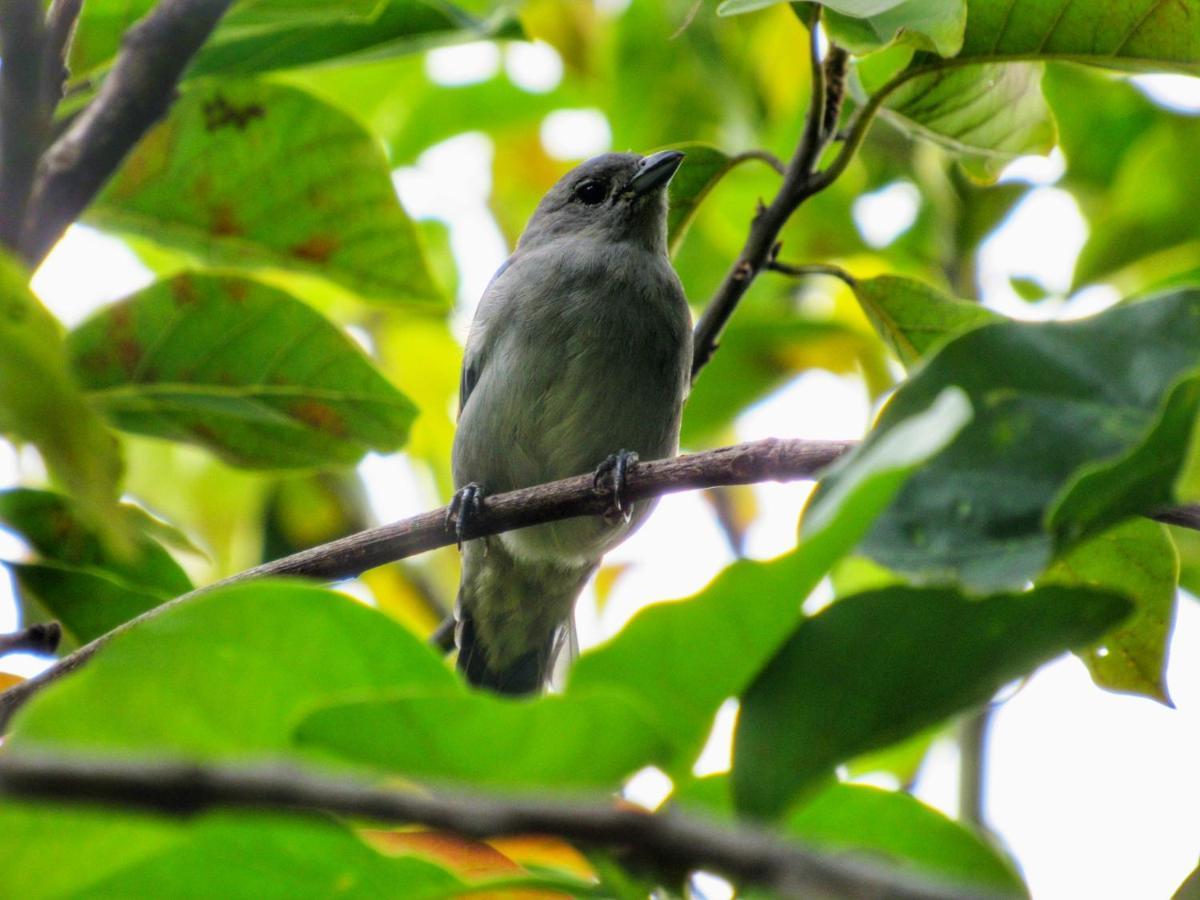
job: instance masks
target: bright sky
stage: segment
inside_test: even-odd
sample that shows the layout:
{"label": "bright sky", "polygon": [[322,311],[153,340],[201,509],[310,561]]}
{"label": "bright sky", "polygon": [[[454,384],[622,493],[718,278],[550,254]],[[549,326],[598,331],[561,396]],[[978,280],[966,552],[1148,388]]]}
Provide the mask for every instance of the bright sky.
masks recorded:
{"label": "bright sky", "polygon": [[[1167,898],[1196,864],[1200,846],[1200,605],[1185,597],[1172,644],[1168,681],[1177,710],[1093,688],[1082,665],[1069,657],[1046,666],[1000,706],[992,732],[987,810],[990,822],[1014,851],[1038,900]],[[1086,236],[1086,224],[1070,195],[1053,186],[1063,169],[1060,155],[1014,162],[1006,176],[1038,185],[980,250],[979,279],[985,303],[1011,316],[1044,318],[1090,314],[1116,301],[1116,294],[1101,287],[1064,300],[1074,260]],[[706,504],[695,493],[666,497],[645,527],[607,559],[627,567],[600,612],[590,588],[579,606],[578,623],[584,647],[603,641],[645,603],[693,594],[732,558]],[[462,335],[486,282],[509,251],[486,204],[491,188],[491,141],[483,134],[467,134],[429,149],[414,167],[396,171],[396,187],[412,215],[446,221],[462,278],[455,329]],[[73,227],[34,278],[34,287],[50,308],[70,326],[101,305],[150,282],[149,274],[122,244],[84,227]],[[871,420],[866,393],[856,381],[816,371],[805,375],[745,413],[736,425],[740,440],[764,437],[858,438]],[[426,71],[438,83],[468,83],[504,72],[518,87],[533,92],[551,90],[563,74],[555,51],[543,44],[513,44],[502,51],[490,44],[471,44],[429,52]],[[444,501],[399,458],[370,457],[360,466],[377,514],[384,521],[415,513]],[[756,487],[761,512],[748,537],[750,555],[766,559],[793,546],[797,518],[811,485]],[[583,109],[552,112],[540,129],[544,147],[558,159],[578,159],[609,149],[612,131],[600,111]],[[911,184],[897,182],[861,200],[854,213],[866,240],[882,248],[912,224],[919,196]],[[954,813],[957,771],[953,745],[937,747],[917,787],[922,800]],[[1188,114],[1200,114],[1200,78],[1147,75],[1134,80],[1156,101]],[[0,487],[37,479],[42,469],[35,454],[0,445]],[[727,765],[735,705],[725,706],[699,768],[713,772]],[[1015,275],[1034,278],[1057,297],[1036,305],[1018,299],[1008,280]],[[7,580],[0,578],[0,632],[17,626]],[[34,658],[7,657],[6,668],[26,674],[41,668]],[[10,557],[21,552],[20,542],[0,531],[0,554]],[[643,797],[662,789],[661,780],[649,774],[638,780]]]}

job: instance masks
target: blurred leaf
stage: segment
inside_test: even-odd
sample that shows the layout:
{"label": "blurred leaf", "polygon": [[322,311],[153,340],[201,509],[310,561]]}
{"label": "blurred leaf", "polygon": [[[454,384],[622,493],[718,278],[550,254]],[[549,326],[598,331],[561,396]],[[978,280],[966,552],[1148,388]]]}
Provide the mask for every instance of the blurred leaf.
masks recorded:
{"label": "blurred leaf", "polygon": [[614,640],[582,655],[569,675],[567,698],[604,688],[624,689],[654,713],[662,732],[677,743],[672,764],[677,768],[690,767],[722,701],[741,692],[800,618],[800,605],[833,563],[860,540],[878,511],[885,507],[911,473],[954,436],[970,413],[959,395],[949,392],[894,438],[876,447],[852,479],[809,514],[810,531],[797,550],[770,562],[740,561],[725,569],[705,591],[688,601],[654,605],[641,610]]}
{"label": "blurred leaf", "polygon": [[[939,68],[931,62],[932,72],[910,78],[890,95],[880,115],[903,130],[913,132],[957,153],[976,158],[996,173],[1007,162],[1022,155],[1048,152],[1055,144],[1055,130],[1051,113],[1040,91],[1041,63],[1010,63],[948,68]],[[921,71],[922,65],[915,60],[911,71]]]}
{"label": "blurred leaf", "polygon": [[69,498],[43,491],[19,488],[0,493],[0,524],[23,538],[39,557],[33,562],[5,562],[16,579],[24,622],[36,621],[48,617],[59,620],[72,643],[85,643],[164,601],[192,590],[192,583],[167,551],[153,538],[154,532],[145,524],[150,518],[137,507],[122,504],[117,511],[130,544],[115,553],[100,531],[86,520]]}
{"label": "blurred leaf", "polygon": [[1100,644],[1080,654],[1097,685],[1110,690],[1140,694],[1171,706],[1165,679],[1166,656],[1174,615],[1176,585],[1179,572],[1179,558],[1164,525],[1145,519],[1133,519],[1108,530],[1064,555],[1039,580],[1040,584],[1078,585],[1116,591],[1134,600],[1134,614],[1127,622],[1108,634]]}
{"label": "blurred leaf", "polygon": [[700,206],[708,194],[724,175],[737,165],[752,160],[765,161],[759,156],[745,153],[731,156],[714,147],[701,144],[683,144],[672,147],[686,153],[685,159],[669,186],[668,243],[672,256],[676,252]]}
{"label": "blurred leaf", "polygon": [[445,301],[431,280],[414,227],[397,200],[384,155],[373,138],[351,118],[307,94],[287,87],[248,80],[199,83],[184,91],[167,118],[140,143],[86,215],[87,220],[105,229],[141,235],[210,263],[249,269],[281,269],[320,275],[372,301],[408,304],[429,309],[443,309]]}
{"label": "blurred leaf", "polygon": [[[0,433],[35,444],[52,477],[76,498],[83,514],[96,526],[104,527],[115,505],[122,467],[118,444],[96,411],[88,404],[69,370],[60,325],[30,292],[26,276],[10,258],[0,252],[0,384]],[[119,535],[108,533],[110,539]]]}
{"label": "blurred leaf", "polygon": [[290,750],[293,724],[304,711],[352,691],[400,687],[454,690],[455,677],[422,641],[380,613],[340,594],[299,583],[257,580],[201,594],[114,638],[76,675],[47,687],[16,714],[6,746],[14,752],[33,746],[156,752],[171,751],[200,758],[227,757],[246,758]]}
{"label": "blurred leaf", "polygon": [[1127,149],[1114,181],[1105,196],[1102,209],[1094,212],[1088,238],[1077,260],[1074,277],[1075,287],[1108,277],[1145,256],[1187,243],[1196,244],[1200,238],[1194,225],[1194,204],[1188,201],[1200,194],[1200,168],[1195,165],[1193,148],[1200,142],[1200,122],[1192,119],[1171,119],[1163,122],[1148,131]]}
{"label": "blurred leaf", "polygon": [[[189,67],[189,76],[216,74],[244,74],[331,62],[344,63],[417,52],[440,44],[502,36],[520,36],[510,11],[499,3],[496,11],[478,15],[466,8],[480,6],[473,3],[454,4],[440,0],[357,0],[335,3],[319,0],[246,3],[236,3]],[[110,63],[119,48],[122,34],[153,7],[154,0],[90,0],[83,7],[70,57],[72,75],[80,76]]]}
{"label": "blurred leaf", "polygon": [[105,898],[208,896],[261,900],[303,897],[389,898],[427,897],[452,893],[463,883],[438,865],[415,858],[390,858],[371,849],[344,825],[329,818],[242,813],[211,813],[190,820],[123,814],[107,809],[7,803],[0,810],[0,889],[6,895],[34,900],[70,896]]}
{"label": "blurred leaf", "polygon": [[1132,609],[1130,603],[1118,594],[1088,589],[1047,586],[1025,593],[970,600],[952,590],[896,586],[843,599],[801,623],[744,695],[735,735],[732,785],[738,808],[755,816],[776,817],[847,758],[907,738],[953,714],[987,701],[997,689],[1064,651],[1094,642]]}
{"label": "blurred leaf", "polygon": [[[1169,501],[1200,399],[1200,379],[1187,379],[1200,363],[1200,293],[1185,290],[1131,306],[1119,306],[1090,319],[1060,323],[1007,322],[984,326],[953,340],[898,390],[859,452],[865,452],[905,420],[909,409],[922,409],[948,385],[959,385],[970,397],[976,416],[954,441],[909,481],[898,498],[876,523],[861,549],[885,566],[926,579],[955,579],[977,590],[1022,586],[1047,566],[1055,553],[1126,518]],[[853,454],[815,493],[816,499],[836,489],[843,473],[855,471]]]}
{"label": "blurred leaf", "polygon": [[1047,288],[1034,278],[1019,276],[1012,276],[1009,280],[1010,286],[1019,297],[1028,302],[1036,302],[1046,299],[1048,295]]}
{"label": "blurred leaf", "polygon": [[1172,896],[1171,900],[1200,900],[1200,865],[1183,882]]}
{"label": "blurred leaf", "polygon": [[281,558],[308,548],[329,542],[366,528],[369,524],[366,495],[361,480],[356,472],[321,472],[298,477],[280,479],[270,488],[263,513],[263,536],[261,557],[264,562]]}
{"label": "blurred leaf", "polygon": [[854,291],[873,326],[905,366],[911,369],[915,364],[952,338],[969,330],[1000,319],[999,315],[978,304],[951,298],[920,281],[894,276],[855,280]]}
{"label": "blurred leaf", "polygon": [[653,718],[634,701],[617,691],[573,692],[572,697],[550,696],[516,701],[482,692],[415,694],[410,687],[401,695],[376,695],[367,699],[335,703],[315,710],[300,721],[295,732],[296,743],[394,775],[476,785],[541,788],[586,787],[617,788],[624,777],[666,755],[666,740],[654,729]]}
{"label": "blurred leaf", "polygon": [[254,467],[299,467],[354,463],[370,448],[386,451],[402,447],[415,411],[410,402],[384,379],[350,338],[306,305],[273,288],[242,278],[186,273],[154,285],[99,312],[72,333],[68,344],[72,361],[91,398],[121,429],[200,444],[232,464]]}

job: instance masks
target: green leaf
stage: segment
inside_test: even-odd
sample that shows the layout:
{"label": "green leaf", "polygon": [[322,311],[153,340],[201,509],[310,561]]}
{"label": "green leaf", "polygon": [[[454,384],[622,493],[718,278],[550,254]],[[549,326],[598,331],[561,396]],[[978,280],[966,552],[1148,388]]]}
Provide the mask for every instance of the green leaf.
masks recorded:
{"label": "green leaf", "polygon": [[785,831],[817,849],[882,856],[903,869],[958,885],[1023,897],[1029,893],[1013,864],[972,832],[908,794],[852,784],[834,784],[792,813],[783,824]]}
{"label": "green leaf", "polygon": [[302,713],[347,692],[399,688],[455,690],[455,677],[421,640],[382,614],[340,594],[299,583],[256,581],[215,590],[192,598],[112,638],[81,671],[44,689],[15,716],[8,745],[13,751],[48,745],[124,751],[173,752],[202,758],[259,756],[291,749],[293,726]]}
{"label": "green leaf", "polygon": [[385,379],[351,339],[307,305],[274,288],[246,279],[185,272],[101,310],[71,334],[68,344],[72,362],[92,401],[121,429],[203,445],[231,464],[254,467],[305,467],[357,462],[368,449],[391,451],[402,447],[415,412],[412,404]]}
{"label": "green leaf", "polygon": [[[463,8],[480,4],[454,4],[434,0],[354,0],[348,3],[317,0],[271,2],[236,3],[190,65],[187,76],[214,74],[245,74],[333,62],[345,63],[412,53],[440,44],[498,36],[520,36],[509,9],[505,5],[482,17]],[[83,6],[71,50],[70,69],[75,77],[95,74],[92,70],[108,66],[119,49],[122,35],[154,5],[154,0],[91,0]]]}
{"label": "green leaf", "polygon": [[1111,690],[1141,694],[1171,706],[1165,679],[1166,656],[1173,620],[1180,559],[1164,525],[1145,519],[1134,519],[1116,526],[1062,556],[1038,582],[1044,584],[1077,585],[1116,590],[1134,601],[1134,613],[1128,621],[1107,635],[1101,643],[1080,655],[1098,686]]}
{"label": "green leaf", "polygon": [[834,562],[859,541],[876,514],[885,507],[912,472],[954,436],[970,414],[959,393],[949,391],[893,439],[876,446],[851,478],[809,514],[807,537],[794,552],[770,562],[738,561],[721,573],[708,589],[688,601],[654,605],[639,612],[616,639],[580,657],[570,674],[567,699],[598,690],[620,690],[639,700],[654,715],[662,733],[675,741],[673,764],[677,769],[691,766],[721,701],[742,691],[800,618],[800,605]]}
{"label": "green leaf", "polygon": [[[1041,63],[1013,63],[943,68],[931,62],[932,72],[910,78],[891,93],[880,113],[882,117],[903,129],[930,140],[952,151],[974,159],[994,173],[1007,162],[1022,155],[1048,152],[1054,146],[1056,134],[1052,116],[1041,92],[1040,83],[1043,67]],[[913,71],[921,71],[922,63],[914,60]]]}
{"label": "green leaf", "polygon": [[1096,65],[1138,69],[1172,68],[1187,72],[1200,72],[1200,32],[1195,23],[1200,20],[1200,0],[1140,0],[1119,4],[1107,4],[1098,17],[1096,5],[1078,0],[968,0],[968,18],[964,44],[957,58],[1055,58]]}
{"label": "green leaf", "polygon": [[705,144],[680,144],[670,147],[682,151],[686,154],[684,161],[669,185],[668,244],[672,256],[676,252],[700,206],[708,194],[727,173],[739,164],[752,160],[766,161],[754,154],[742,154],[731,156],[716,148]]}
{"label": "green leaf", "polygon": [[821,21],[831,41],[857,55],[868,53],[899,41],[948,57],[956,54],[961,47],[967,20],[967,0],[904,0],[870,15],[858,16],[837,11],[836,4],[825,4],[828,8]]}
{"label": "green leaf", "polygon": [[[912,478],[869,534],[862,550],[887,567],[925,579],[955,579],[979,591],[1019,587],[1042,572],[1056,552],[1100,532],[1124,518],[1168,502],[1200,400],[1198,379],[1187,378],[1200,364],[1200,292],[1186,290],[1134,305],[1120,306],[1087,320],[1061,323],[998,323],[973,330],[949,343],[898,390],[860,451],[866,450],[905,420],[909,409],[922,410],[947,385],[957,385],[969,395],[976,416],[955,440]],[[816,498],[837,488],[842,472],[853,472],[853,459],[818,488]]]}
{"label": "green leaf", "polygon": [[1025,593],[970,600],[952,590],[896,586],[843,599],[800,625],[743,696],[734,745],[733,792],[739,809],[756,816],[776,817],[849,757],[904,739],[953,714],[984,702],[1005,683],[1028,673],[1060,652],[1092,643],[1129,612],[1131,604],[1118,594],[1088,589],[1047,586]]}
{"label": "green leaf", "polygon": [[62,625],[70,643],[86,643],[164,601],[192,590],[187,575],[154,537],[164,526],[137,507],[123,504],[116,509],[126,541],[118,550],[105,539],[105,532],[91,523],[69,498],[49,492],[20,488],[0,493],[0,524],[22,537],[39,558],[32,562],[4,562],[15,578],[24,621],[56,618]]}
{"label": "green leaf", "polygon": [[0,433],[36,445],[52,477],[77,499],[85,516],[94,524],[104,525],[115,504],[122,467],[118,444],[96,411],[89,405],[69,371],[61,328],[51,314],[38,302],[29,289],[26,275],[4,253],[0,253],[0,378]]}
{"label": "green leaf", "polygon": [[516,701],[483,693],[413,694],[410,690],[399,696],[378,695],[318,709],[298,723],[296,742],[404,777],[512,788],[619,788],[623,777],[665,756],[666,742],[656,731],[649,714],[619,692],[573,693],[570,698],[555,696]]}
{"label": "green leaf", "polygon": [[0,810],[0,891],[9,896],[34,900],[72,896],[103,898],[211,896],[260,900],[302,897],[393,898],[448,896],[463,883],[439,866],[413,857],[391,858],[368,847],[349,827],[327,818],[274,815],[215,813],[189,820],[122,814],[109,810],[6,802]]}
{"label": "green leaf", "polygon": [[880,276],[875,278],[855,280],[854,291],[872,325],[904,365],[909,368],[952,338],[981,325],[1000,320],[999,315],[978,304],[951,298],[922,282],[897,276]]}
{"label": "green leaf", "polygon": [[145,237],[211,264],[253,270],[284,270],[321,276],[368,300],[442,310],[446,302],[431,280],[413,224],[399,204],[382,150],[370,134],[349,116],[294,88],[250,81],[205,81],[185,90],[168,117],[139,144],[85,217],[98,227]]}

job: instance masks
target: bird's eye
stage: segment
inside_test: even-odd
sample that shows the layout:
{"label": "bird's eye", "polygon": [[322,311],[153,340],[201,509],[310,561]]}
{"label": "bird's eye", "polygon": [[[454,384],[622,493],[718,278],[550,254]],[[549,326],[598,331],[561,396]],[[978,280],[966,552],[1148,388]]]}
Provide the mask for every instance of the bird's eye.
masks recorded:
{"label": "bird's eye", "polygon": [[607,189],[603,183],[596,181],[585,181],[576,188],[575,195],[577,199],[588,205],[595,205],[603,202],[607,194]]}

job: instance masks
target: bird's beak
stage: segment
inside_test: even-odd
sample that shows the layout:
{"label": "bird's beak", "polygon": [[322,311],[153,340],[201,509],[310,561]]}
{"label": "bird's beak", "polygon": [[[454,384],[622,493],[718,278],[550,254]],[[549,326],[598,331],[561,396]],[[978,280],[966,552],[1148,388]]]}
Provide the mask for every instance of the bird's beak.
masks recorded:
{"label": "bird's beak", "polygon": [[676,150],[666,150],[654,154],[643,159],[636,174],[630,183],[628,190],[636,195],[641,196],[667,185],[681,164],[685,154]]}

